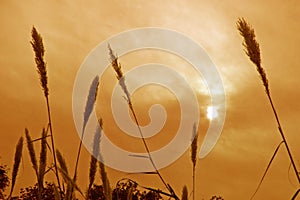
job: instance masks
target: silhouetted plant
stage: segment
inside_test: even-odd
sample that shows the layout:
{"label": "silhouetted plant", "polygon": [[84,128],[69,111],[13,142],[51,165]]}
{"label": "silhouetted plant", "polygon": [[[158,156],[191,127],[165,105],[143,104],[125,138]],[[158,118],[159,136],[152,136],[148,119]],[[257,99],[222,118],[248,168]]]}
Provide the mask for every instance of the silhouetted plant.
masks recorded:
{"label": "silhouetted plant", "polygon": [[93,184],[90,188],[87,198],[89,200],[106,200],[105,198],[103,186],[101,185],[99,185]]}
{"label": "silhouetted plant", "polygon": [[14,162],[12,174],[11,188],[9,196],[9,200],[10,199],[13,192],[16,181],[16,178],[19,170],[19,166],[21,161],[22,156],[23,142],[23,137],[20,137],[20,138],[16,147],[15,155],[14,158]]}
{"label": "silhouetted plant", "polygon": [[[30,186],[25,188],[21,188],[20,193],[20,198],[23,200],[38,200],[39,196],[39,191],[38,184],[33,185],[35,186]],[[43,200],[55,200],[54,189],[55,186],[54,183],[45,182],[45,186],[43,190],[41,195]],[[60,195],[63,196],[63,193]]]}
{"label": "silhouetted plant", "polygon": [[197,154],[198,140],[198,136],[197,127],[196,123],[194,123],[193,128],[193,138],[191,146],[191,159],[193,166],[192,176],[193,182],[193,192],[192,190],[193,196],[193,200],[195,199],[195,177],[196,179],[195,174],[195,172],[197,160],[196,156]]}
{"label": "silhouetted plant", "polygon": [[156,166],[154,162],[148,146],[145,139],[141,129],[140,124],[137,118],[133,105],[130,94],[126,85],[125,81],[125,77],[122,71],[121,65],[118,61],[118,56],[115,54],[110,45],[108,45],[108,47],[110,58],[111,64],[116,74],[117,79],[119,82],[119,84],[125,95],[125,98],[127,102],[129,108],[134,118],[136,124],[143,143],[143,144],[148,155],[148,157],[156,173],[162,182],[168,190],[170,193],[171,197],[177,200],[179,200],[172,187],[168,184],[166,182],[160,173]]}
{"label": "silhouetted plant", "polygon": [[[281,136],[283,142],[286,148],[289,158],[291,162],[297,179],[299,184],[300,184],[300,176],[293,158],[288,144],[284,133],[276,110],[271,97],[267,76],[265,71],[261,64],[261,60],[259,44],[256,40],[254,29],[245,21],[246,20],[242,18],[237,21],[237,28],[244,40],[243,43],[244,48],[245,46],[245,51],[250,60],[253,62],[256,67],[256,69],[259,74],[265,89],[266,94],[267,96],[273,112],[277,123],[279,132]],[[252,199],[258,190],[276,154],[282,142],[277,146],[277,147],[260,182],[256,190],[252,196],[251,199]]]}
{"label": "silhouetted plant", "polygon": [[188,200],[188,191],[187,186],[184,186],[182,190],[182,193],[181,200]]}
{"label": "silhouetted plant", "polygon": [[224,200],[223,197],[214,195],[215,196],[212,196],[210,200]]}
{"label": "silhouetted plant", "polygon": [[0,165],[0,199],[4,199],[5,198],[5,194],[4,193],[5,189],[9,186],[9,179],[7,173],[7,166],[5,165]]}
{"label": "silhouetted plant", "polygon": [[55,147],[53,131],[51,118],[51,114],[49,100],[49,93],[48,82],[46,64],[44,60],[44,56],[45,50],[44,48],[42,36],[38,33],[35,27],[33,27],[32,30],[32,39],[31,44],[33,49],[35,53],[35,59],[37,70],[40,76],[40,83],[44,92],[44,96],[46,100],[47,111],[48,117],[48,123],[50,130],[51,143],[52,147],[52,152],[53,156],[55,173],[58,185],[59,190],[62,191],[60,183],[60,181],[58,173],[56,156],[55,151]]}

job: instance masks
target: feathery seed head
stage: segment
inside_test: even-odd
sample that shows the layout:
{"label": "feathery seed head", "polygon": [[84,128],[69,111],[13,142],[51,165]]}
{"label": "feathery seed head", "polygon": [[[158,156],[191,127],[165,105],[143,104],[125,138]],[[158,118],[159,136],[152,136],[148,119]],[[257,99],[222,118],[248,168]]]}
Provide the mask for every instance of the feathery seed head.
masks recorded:
{"label": "feathery seed head", "polygon": [[256,68],[261,77],[263,84],[268,95],[269,93],[269,89],[268,80],[264,69],[261,65],[261,61],[260,50],[258,42],[256,41],[254,29],[242,18],[239,18],[237,22],[237,29],[239,30],[240,34],[244,39],[243,45],[246,53],[250,59],[256,66]]}
{"label": "feathery seed head", "polygon": [[32,30],[32,41],[30,42],[32,46],[35,53],[35,61],[37,66],[37,70],[40,76],[40,81],[42,88],[43,88],[45,97],[47,97],[49,93],[49,90],[47,84],[48,84],[47,75],[46,64],[44,61],[44,55],[45,49],[44,51],[43,41],[41,36],[37,31],[35,27],[33,27]]}

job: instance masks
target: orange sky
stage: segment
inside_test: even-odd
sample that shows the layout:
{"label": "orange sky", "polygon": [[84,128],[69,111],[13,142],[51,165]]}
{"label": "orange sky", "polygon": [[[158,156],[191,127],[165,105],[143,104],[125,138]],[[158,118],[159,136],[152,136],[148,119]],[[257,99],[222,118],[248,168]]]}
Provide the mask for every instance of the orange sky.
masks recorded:
{"label": "orange sky", "polygon": [[[299,63],[298,52],[300,52],[300,5],[298,1],[237,1],[131,1],[55,1],[49,2],[21,1],[2,1],[0,5],[0,24],[2,28],[0,36],[0,64],[1,68],[0,105],[1,138],[0,145],[0,163],[8,165],[12,169],[14,149],[18,139],[23,134],[25,126],[29,129],[33,138],[39,137],[41,130],[47,123],[45,104],[35,67],[32,49],[29,42],[31,29],[33,24],[43,36],[45,46],[49,80],[50,96],[56,145],[65,156],[71,170],[75,161],[74,149],[77,149],[79,140],[75,128],[72,115],[72,90],[77,71],[84,59],[93,48],[101,42],[117,33],[134,28],[151,26],[172,29],[187,35],[203,46],[220,71],[226,92],[227,115],[221,137],[213,151],[204,159],[199,161],[197,167],[197,199],[209,199],[213,194],[221,195],[226,199],[248,199],[254,191],[280,138],[275,121],[260,81],[253,65],[244,54],[241,44],[242,40],[236,30],[235,23],[239,17],[243,17],[249,21],[255,29],[258,40],[261,46],[263,65],[266,69],[273,97],[287,138],[299,169],[300,169],[299,124],[296,120],[300,111],[299,98],[300,94]],[[297,183],[292,170],[288,171],[290,165],[285,149],[281,148],[264,182],[255,199],[288,199],[295,192]],[[178,161],[160,171],[179,195],[184,184],[191,190],[191,171],[190,154],[188,150]],[[124,177],[130,177],[143,185],[163,188],[157,177],[148,177],[137,175],[128,175],[108,168],[108,173],[112,184]],[[16,189],[34,184],[35,180],[27,152],[24,147],[23,163],[21,166]],[[87,187],[88,178],[89,154],[84,150],[79,168],[79,185],[83,188]],[[150,62],[155,58],[149,51],[147,55],[133,54],[138,60],[144,58],[143,62]],[[130,65],[141,64],[132,62],[124,56],[124,70],[130,69]],[[170,138],[165,138],[157,145],[154,138],[150,147],[157,148]],[[139,105],[150,104],[142,98],[136,98],[141,101]],[[115,139],[115,144],[126,146],[122,141]],[[206,118],[202,123],[204,131],[208,122]]]}

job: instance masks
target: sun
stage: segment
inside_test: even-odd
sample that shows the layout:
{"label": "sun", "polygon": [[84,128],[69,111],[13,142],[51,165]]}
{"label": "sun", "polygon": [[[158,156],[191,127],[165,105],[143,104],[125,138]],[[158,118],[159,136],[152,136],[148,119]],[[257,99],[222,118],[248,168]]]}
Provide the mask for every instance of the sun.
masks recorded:
{"label": "sun", "polygon": [[207,109],[207,114],[206,115],[209,120],[212,120],[218,116],[218,112],[216,108],[213,106],[208,106]]}

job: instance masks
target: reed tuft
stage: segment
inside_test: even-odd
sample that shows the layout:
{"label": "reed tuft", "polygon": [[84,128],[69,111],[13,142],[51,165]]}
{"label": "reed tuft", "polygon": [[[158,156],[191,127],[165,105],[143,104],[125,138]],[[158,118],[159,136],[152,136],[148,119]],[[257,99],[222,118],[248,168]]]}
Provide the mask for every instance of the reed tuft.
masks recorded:
{"label": "reed tuft", "polygon": [[94,139],[94,144],[93,151],[98,152],[99,159],[98,163],[99,165],[101,178],[103,186],[105,199],[112,199],[112,191],[110,185],[110,184],[105,167],[103,159],[101,155],[100,149],[101,131],[103,128],[103,123],[102,119],[99,120],[99,124],[101,128],[101,129],[99,128],[96,132]]}
{"label": "reed tuft", "polygon": [[58,149],[57,148],[56,153],[58,161],[59,165],[60,163],[60,168],[65,172],[67,173],[65,174],[68,174],[68,170],[66,162],[64,158]]}
{"label": "reed tuft", "polygon": [[188,190],[186,185],[185,184],[182,190],[182,196],[181,200],[188,200]]}
{"label": "reed tuft", "polygon": [[267,94],[269,94],[269,86],[267,77],[264,69],[261,65],[260,47],[256,39],[255,33],[253,28],[246,22],[244,18],[240,18],[237,22],[237,28],[241,35],[244,39],[243,45],[246,53],[250,59],[256,66],[256,68],[258,72],[259,73]]}
{"label": "reed tuft", "polygon": [[[84,131],[91,113],[92,113],[94,106],[96,101],[98,88],[99,84],[99,78],[97,75],[93,80],[90,86],[89,93],[87,98],[86,105],[84,113],[84,119],[82,131],[80,141],[78,148],[77,155],[74,172],[73,181],[76,182],[77,176],[77,170],[79,162],[81,150],[83,137],[84,137]],[[94,160],[93,162],[95,162]],[[73,191],[73,188],[72,189]]]}
{"label": "reed tuft", "polygon": [[100,169],[101,178],[104,190],[105,199],[112,199],[112,193],[108,177],[105,169],[105,164],[104,166],[103,161],[98,161]]}
{"label": "reed tuft", "polygon": [[[89,181],[88,192],[89,192],[94,182],[97,168],[97,158],[99,157],[100,151],[100,147],[101,129],[99,128],[98,128],[95,133],[94,137],[93,146],[93,154],[91,156],[89,172]],[[99,122],[101,128],[102,128],[102,119],[100,119]]]}
{"label": "reed tuft", "polygon": [[198,144],[197,146],[198,142],[198,135],[197,130],[196,123],[194,123],[193,128],[193,138],[191,146],[191,160],[193,164],[193,168],[194,167],[196,166],[197,158],[196,159]]}
{"label": "reed tuft", "polygon": [[9,196],[9,200],[13,192],[14,187],[16,182],[16,178],[18,173],[19,167],[21,160],[22,156],[23,142],[23,137],[20,137],[20,138],[16,147],[15,155],[14,158],[14,162],[12,174],[11,184],[11,188]]}
{"label": "reed tuft", "polygon": [[[60,172],[63,178],[68,184],[69,185],[73,186],[71,187],[74,188],[80,193],[82,197],[85,197],[83,193],[76,183],[74,180],[73,182],[73,180],[66,171],[61,168],[58,168],[58,169]],[[68,196],[66,193],[67,200],[72,199],[72,198],[74,195],[73,191],[70,196],[72,196],[68,198]]]}
{"label": "reed tuft", "polygon": [[68,200],[72,200],[74,196],[74,192],[73,188],[78,189],[78,187],[76,185],[75,181],[70,178],[67,165],[65,160],[64,158],[58,149],[57,148],[56,153],[58,162],[60,166],[59,170],[61,173],[64,181],[67,185],[66,198],[64,199]]}
{"label": "reed tuft", "polygon": [[31,44],[35,53],[35,61],[37,66],[37,70],[40,76],[40,83],[43,89],[45,97],[47,97],[49,93],[48,84],[47,86],[48,82],[47,75],[46,64],[43,57],[44,57],[44,51],[45,53],[43,42],[43,40],[41,36],[37,31],[35,27],[33,26],[31,34],[32,34],[32,39]]}
{"label": "reed tuft", "polygon": [[97,75],[93,80],[91,85],[90,86],[88,97],[86,103],[84,114],[84,120],[82,132],[83,133],[89,118],[91,113],[92,113],[97,96],[97,92],[99,84],[99,78]]}
{"label": "reed tuft", "polygon": [[127,88],[125,81],[125,76],[123,74],[122,70],[121,65],[118,61],[118,57],[117,54],[114,53],[110,45],[108,45],[109,52],[111,64],[113,68],[116,73],[116,76],[122,89],[126,96],[127,100],[130,105],[128,106],[131,106],[131,102],[130,95]]}
{"label": "reed tuft", "polygon": [[36,156],[33,144],[31,137],[27,128],[25,130],[25,134],[27,142],[27,146],[29,153],[32,165],[34,169],[37,176],[38,178],[38,168]]}

